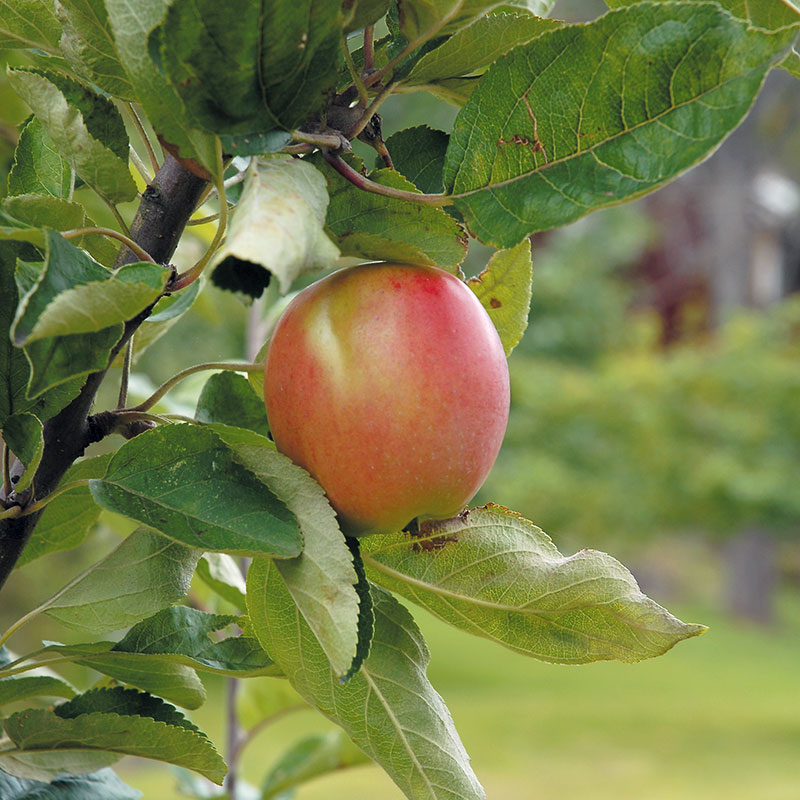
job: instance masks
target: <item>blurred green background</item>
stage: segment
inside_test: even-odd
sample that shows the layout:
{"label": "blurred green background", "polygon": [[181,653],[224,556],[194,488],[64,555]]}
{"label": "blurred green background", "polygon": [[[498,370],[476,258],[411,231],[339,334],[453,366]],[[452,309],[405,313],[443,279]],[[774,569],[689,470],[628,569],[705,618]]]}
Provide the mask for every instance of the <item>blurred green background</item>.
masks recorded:
{"label": "blurred green background", "polygon": [[[632,569],[645,591],[685,620],[706,623],[710,632],[646,663],[558,667],[534,662],[453,630],[414,608],[433,652],[429,675],[447,703],[490,799],[631,800],[796,800],[800,794],[800,365],[800,83],[773,72],[754,112],[712,159],[665,189],[635,204],[593,215],[568,228],[533,237],[534,289],[529,331],[511,358],[512,412],[504,449],[478,501],[506,504],[547,530],[564,553],[588,546],[610,552]],[[208,286],[190,311],[138,360],[132,392],[142,396],[189,363],[254,356],[266,335],[260,311]],[[16,573],[2,594],[0,624],[3,628],[100,555],[129,527],[106,514],[102,524],[79,550],[44,557]],[[244,752],[243,777],[257,786],[270,765],[296,737],[330,727],[316,714],[305,711],[286,716],[257,734]],[[376,767],[360,767],[310,782],[297,793],[297,800],[400,799],[392,783]],[[456,111],[425,96],[413,95],[385,104],[385,133],[423,123],[447,129]],[[161,765],[126,758],[119,766],[124,779],[154,800],[178,798],[176,775]],[[227,685],[212,678],[206,705],[190,715],[224,752]],[[9,167],[17,125],[27,115],[0,76],[0,171]],[[15,636],[13,647],[23,653],[43,638],[73,641],[70,633],[43,619]],[[190,413],[205,376],[197,376],[169,396],[170,410]],[[181,266],[196,260],[213,229],[188,234],[175,260]],[[576,19],[602,12],[602,2],[560,2],[555,15]],[[489,255],[478,245],[470,250],[466,272],[479,273]],[[73,667],[68,677],[85,688],[97,677]],[[208,606],[216,602],[197,585],[191,599]],[[117,399],[113,374],[100,405]],[[113,224],[98,203],[91,212],[100,223]]]}

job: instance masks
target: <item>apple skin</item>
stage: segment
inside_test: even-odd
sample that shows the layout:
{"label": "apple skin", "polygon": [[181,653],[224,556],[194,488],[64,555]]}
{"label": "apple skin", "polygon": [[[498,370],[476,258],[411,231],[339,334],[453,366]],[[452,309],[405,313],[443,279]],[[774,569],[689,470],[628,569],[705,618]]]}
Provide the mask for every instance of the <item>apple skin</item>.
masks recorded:
{"label": "apple skin", "polygon": [[507,424],[510,397],[508,367],[503,347],[492,321],[472,291],[458,278],[437,268],[377,262],[348,268],[330,275],[301,291],[282,314],[271,339],[265,361],[264,396],[271,431],[278,450],[309,472],[325,490],[345,533],[353,536],[398,531],[416,518],[449,518],[459,513],[481,486],[497,457]]}

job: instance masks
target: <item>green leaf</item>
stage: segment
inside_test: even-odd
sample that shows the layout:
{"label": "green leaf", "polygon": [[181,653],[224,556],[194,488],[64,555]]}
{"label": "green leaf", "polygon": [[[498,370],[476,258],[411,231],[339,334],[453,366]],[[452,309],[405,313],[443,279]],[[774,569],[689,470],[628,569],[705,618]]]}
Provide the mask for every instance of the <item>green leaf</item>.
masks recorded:
{"label": "green leaf", "polygon": [[184,596],[187,592],[199,553],[193,549],[184,547],[145,529],[139,529],[124,540],[108,555],[88,568],[38,608],[67,627],[96,634],[119,629],[136,623]]}
{"label": "green leaf", "polygon": [[780,64],[781,67],[796,78],[800,79],[800,53],[797,49],[792,49]]}
{"label": "green leaf", "polygon": [[360,30],[378,21],[388,10],[391,0],[342,0],[342,10],[345,16],[344,32],[348,33]]}
{"label": "green leaf", "polygon": [[456,120],[445,163],[445,184],[475,237],[499,247],[510,247],[533,232],[567,223],[596,209],[628,200],[654,190],[709,155],[739,122],[752,104],[766,73],[780,57],[794,35],[791,29],[772,34],[746,26],[712,3],[643,3],[610,13],[591,23],[548,32],[502,58],[487,72]]}
{"label": "green leaf", "polygon": [[55,714],[63,719],[73,719],[83,714],[98,713],[111,713],[128,716],[141,716],[205,735],[179,711],[175,707],[148,693],[120,687],[93,689],[76,696],[67,702],[54,707]]}
{"label": "green leaf", "polygon": [[441,193],[444,189],[442,174],[445,155],[449,140],[447,133],[422,125],[398,131],[385,142],[391,156],[395,169],[423,193]]}
{"label": "green leaf", "polygon": [[564,26],[562,21],[538,17],[531,14],[498,12],[479,18],[447,39],[438,47],[424,55],[416,64],[402,83],[408,85],[421,85],[444,79],[482,74],[489,65],[516,47],[528,43],[543,33]]}
{"label": "green leaf", "polygon": [[467,285],[472,289],[488,313],[498,331],[507,358],[519,342],[527,327],[531,300],[532,265],[530,241],[526,238],[514,248],[499,251],[493,254],[485,270],[467,281]]}
{"label": "green leaf", "polygon": [[275,156],[251,162],[245,183],[245,187],[230,226],[225,244],[214,258],[215,270],[211,279],[222,288],[234,289],[258,297],[273,276],[278,280],[281,293],[286,294],[295,278],[307,271],[333,266],[340,252],[326,235],[323,229],[328,203],[325,180],[310,163],[287,156]]}
{"label": "green leaf", "polygon": [[375,629],[375,617],[370,586],[366,573],[365,566],[361,557],[358,538],[347,538],[346,542],[352,554],[354,566],[358,579],[355,587],[359,602],[358,629],[358,640],[355,658],[343,680],[347,681],[360,671],[363,662],[368,658]]}
{"label": "green leaf", "polygon": [[369,758],[345,735],[340,730],[326,733],[313,734],[294,743],[278,760],[271,768],[262,785],[262,800],[266,800],[315,778],[332,772],[370,762]]}
{"label": "green leaf", "polygon": [[150,57],[148,43],[149,34],[162,20],[169,5],[168,0],[137,0],[136,4],[127,0],[105,0],[105,6],[118,54],[141,103],[148,119],[162,137],[177,148],[181,157],[197,159],[212,175],[215,170],[215,154],[213,137],[189,124],[183,103]]}
{"label": "green leaf", "polygon": [[81,384],[78,380],[65,383],[35,399],[26,398],[26,387],[30,378],[30,367],[23,351],[13,346],[10,336],[10,330],[17,305],[17,288],[15,280],[15,266],[18,256],[30,254],[32,249],[29,245],[12,242],[0,242],[0,385],[4,386],[0,394],[0,427],[10,415],[29,411],[45,422],[70,402],[80,389]]}
{"label": "green leaf", "polygon": [[232,449],[234,460],[256,475],[261,482],[282,501],[296,517],[304,537],[305,545],[302,556],[274,563],[297,607],[327,656],[337,676],[344,676],[351,667],[357,651],[359,602],[354,586],[357,580],[351,555],[333,512],[321,487],[303,470],[277,451],[269,439],[239,428],[215,425],[214,430]]}
{"label": "green leaf", "polygon": [[[718,4],[727,10],[734,16],[740,19],[749,21],[752,26],[773,31],[783,27],[800,25],[800,9],[796,4],[796,0],[760,0],[756,3],[745,0],[715,0]],[[641,0],[608,0],[607,5],[611,8],[633,5]],[[664,0],[654,0],[659,3]]]}
{"label": "green leaf", "polygon": [[224,136],[220,137],[224,152],[240,156],[262,155],[279,152],[292,141],[292,135],[286,131],[277,130],[264,133],[243,134],[231,136]]}
{"label": "green leaf", "polygon": [[282,128],[290,131],[323,109],[327,93],[333,88],[338,72],[341,27],[340,0],[267,0],[261,4],[246,0],[232,0],[222,5],[214,0],[175,0],[170,6],[158,35],[161,60],[172,84],[185,103],[190,117],[205,129],[216,134],[245,134]]}
{"label": "green leaf", "polygon": [[246,729],[254,729],[268,719],[276,719],[295,710],[309,709],[309,706],[287,681],[278,681],[271,678],[252,678],[241,683],[236,696],[236,712],[239,723]]}
{"label": "green leaf", "polygon": [[[80,485],[60,495],[46,506],[22,555],[17,563],[17,568],[47,554],[74,548],[82,542],[91,528],[96,524],[101,510],[93,500],[87,485]],[[100,477],[105,472],[111,453],[76,462],[66,473],[61,483],[65,485],[70,482]]]}
{"label": "green leaf", "polygon": [[41,459],[44,450],[43,427],[41,422],[35,415],[28,413],[22,413],[7,418],[3,424],[2,435],[4,442],[25,467],[25,471],[14,485],[15,492],[20,493],[26,490],[31,484]]}
{"label": "green leaf", "polygon": [[[0,764],[12,774],[46,780],[56,771],[76,771],[71,759],[73,752],[88,751],[90,756],[96,753],[111,763],[124,755],[131,755],[163,761],[192,769],[220,784],[226,772],[224,762],[206,737],[196,732],[147,717],[108,713],[86,713],[73,718],[62,719],[56,712],[47,710],[30,710],[15,714],[2,722],[6,733],[17,750],[0,751]],[[21,775],[17,765],[8,762],[16,755],[41,755],[45,753],[51,757],[50,764],[37,770],[38,774]]]}
{"label": "green leaf", "polygon": [[[16,676],[0,679],[0,706],[27,698],[35,696],[73,698],[77,692],[69,683],[57,677],[42,675],[34,676]],[[1,793],[0,797],[5,797]]]}
{"label": "green leaf", "polygon": [[268,554],[280,558],[292,558],[302,551],[302,536],[290,511],[254,475],[237,463],[232,452],[215,433],[205,427],[170,425],[145,432],[126,443],[113,455],[105,477],[89,482],[93,497],[102,508],[131,517],[175,540],[193,547],[249,556]]}
{"label": "green leaf", "polygon": [[0,49],[21,48],[36,48],[56,53],[61,32],[61,27],[56,17],[54,4],[45,0],[0,0]]}
{"label": "green leaf", "polygon": [[254,625],[262,643],[284,670],[295,689],[323,714],[342,727],[355,743],[384,769],[411,800],[437,800],[441,798],[484,799],[485,795],[469,765],[469,759],[458,737],[448,710],[427,679],[425,672],[429,659],[427,647],[410,614],[391,596],[377,588],[373,590],[376,626],[371,653],[358,674],[345,684],[338,682],[313,634],[299,614],[277,569],[268,559],[256,559],[251,566],[248,578],[248,604]]}
{"label": "green leaf", "polygon": [[[368,259],[401,261],[418,264],[439,266],[455,273],[465,256],[467,238],[459,224],[440,209],[411,203],[358,189],[320,158],[314,158],[315,162],[326,178],[330,200],[326,224],[343,254]],[[393,170],[383,169],[372,172],[370,178],[377,183],[408,191],[415,191],[414,185]],[[352,156],[346,160],[357,171],[361,171],[363,163],[359,158]]]}
{"label": "green leaf", "polygon": [[243,677],[277,673],[274,664],[255,639],[249,636],[233,636],[217,641],[211,636],[240,621],[237,616],[212,614],[183,606],[170,606],[133,627],[112,649],[112,653],[118,652],[179,657],[179,663],[219,674],[237,677]]}
{"label": "green leaf", "polygon": [[417,603],[445,621],[465,631],[491,639],[519,653],[554,663],[577,664],[610,659],[630,662],[661,655],[682,640],[704,633],[706,627],[682,622],[641,593],[631,573],[611,556],[587,549],[568,557],[562,556],[544,532],[518,515],[498,506],[486,506],[447,521],[426,523],[416,537],[405,533],[362,539],[362,553],[370,578]]}
{"label": "green leaf", "polygon": [[127,101],[137,101],[136,92],[120,61],[103,0],[58,0],[58,15],[62,23],[63,33],[59,42],[61,50],[70,65],[79,76],[99,87],[109,94]]}
{"label": "green leaf", "polygon": [[44,748],[31,751],[22,751],[16,748],[6,740],[7,747],[0,750],[0,770],[20,778],[48,782],[69,772],[77,774],[89,773],[100,770],[119,760],[120,755],[96,750],[83,749],[69,750]]}
{"label": "green leaf", "polygon": [[47,256],[44,268],[36,284],[21,301],[13,332],[16,345],[27,345],[38,340],[85,333],[97,333],[127,321],[151,304],[160,296],[170,275],[169,271],[156,264],[140,262],[124,266],[113,274],[53,231],[47,231]]}
{"label": "green leaf", "polygon": [[102,196],[112,203],[133,200],[138,194],[127,165],[128,140],[120,114],[110,101],[75,82],[62,76],[56,77],[29,70],[14,69],[8,71],[8,78],[12,87],[31,107],[44,128],[79,176]]}
{"label": "green leaf", "polygon": [[48,194],[61,199],[69,199],[72,189],[72,169],[36,117],[32,117],[25,125],[21,132],[14,154],[14,162],[8,177],[8,191],[10,195],[35,194]]}
{"label": "green leaf", "polygon": [[124,784],[112,769],[107,768],[91,774],[75,776],[62,775],[47,783],[31,780],[21,780],[0,771],[0,796],[7,800],[139,800],[141,793]]}
{"label": "green leaf", "polygon": [[241,611],[246,612],[245,596],[246,588],[244,577],[239,567],[233,558],[224,553],[204,553],[198,563],[196,571],[197,576],[218,595],[230,603]]}

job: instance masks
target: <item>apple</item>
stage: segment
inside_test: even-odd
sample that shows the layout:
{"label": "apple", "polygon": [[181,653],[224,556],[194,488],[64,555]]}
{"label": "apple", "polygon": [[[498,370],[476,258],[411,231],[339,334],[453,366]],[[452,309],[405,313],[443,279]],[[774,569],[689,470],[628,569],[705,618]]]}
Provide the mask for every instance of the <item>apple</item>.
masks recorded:
{"label": "apple", "polygon": [[264,395],[270,427],[277,449],[306,470],[322,485],[348,536],[399,531],[416,518],[447,518],[458,514],[479,489],[497,457],[507,423],[509,407],[509,374],[503,347],[493,323],[473,292],[458,278],[438,268],[391,263],[371,263],[337,271],[301,291],[286,308],[275,329],[267,350],[264,375]]}

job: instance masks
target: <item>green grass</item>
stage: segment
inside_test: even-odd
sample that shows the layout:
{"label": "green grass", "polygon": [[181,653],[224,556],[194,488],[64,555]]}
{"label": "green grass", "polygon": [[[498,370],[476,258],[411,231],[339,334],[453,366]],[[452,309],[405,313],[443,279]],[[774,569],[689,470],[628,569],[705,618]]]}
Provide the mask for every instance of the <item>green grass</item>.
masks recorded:
{"label": "green grass", "polygon": [[[685,613],[683,617],[712,626],[705,636],[682,643],[663,657],[634,665],[604,663],[581,667],[560,667],[538,663],[454,630],[415,610],[433,653],[429,676],[447,701],[477,773],[492,800],[796,800],[800,795],[800,602],[796,598],[785,607],[781,627],[763,631],[705,613]],[[403,796],[377,767],[366,767],[313,781],[298,793],[296,800],[400,800]],[[254,784],[293,736],[326,726],[316,714],[303,712],[283,720],[259,736],[245,754],[244,773]],[[124,778],[154,800],[177,799],[166,769],[126,758],[120,765]],[[193,716],[217,743],[222,742],[220,686],[211,687],[212,701]]]}

